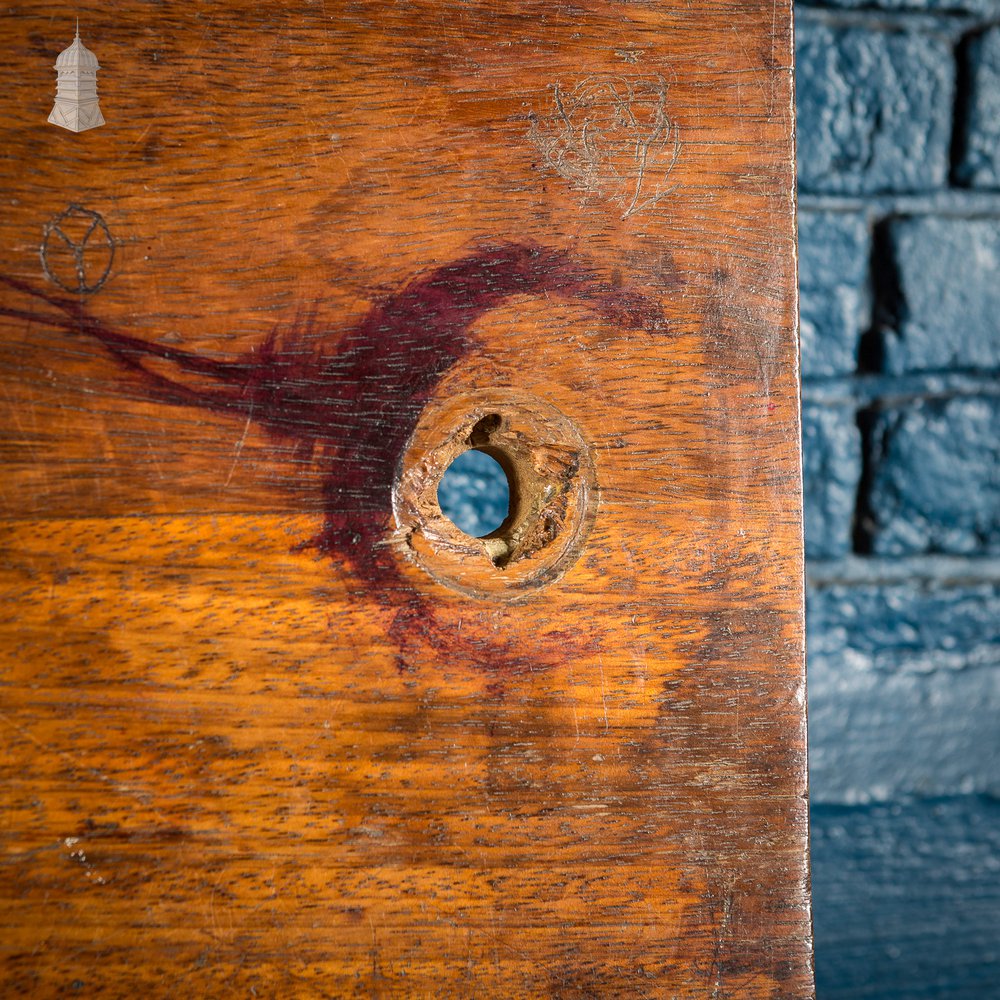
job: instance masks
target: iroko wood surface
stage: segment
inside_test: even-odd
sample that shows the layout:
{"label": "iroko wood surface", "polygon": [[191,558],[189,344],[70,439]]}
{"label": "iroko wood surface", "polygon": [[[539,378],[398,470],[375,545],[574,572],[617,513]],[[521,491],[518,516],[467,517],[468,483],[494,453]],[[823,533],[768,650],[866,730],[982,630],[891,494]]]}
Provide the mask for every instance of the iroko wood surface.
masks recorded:
{"label": "iroko wood surface", "polygon": [[[0,34],[7,82],[0,92],[0,556],[3,788],[0,943],[7,995],[785,998],[810,996],[789,3],[688,0],[567,5],[552,2],[153,4],[130,0],[101,7],[29,2],[7,6]],[[513,517],[493,540],[463,537],[435,508],[436,483],[451,456],[472,445],[498,455],[514,481]],[[104,127],[77,135],[49,125],[56,54],[70,42],[77,13],[83,40],[97,54]]]}

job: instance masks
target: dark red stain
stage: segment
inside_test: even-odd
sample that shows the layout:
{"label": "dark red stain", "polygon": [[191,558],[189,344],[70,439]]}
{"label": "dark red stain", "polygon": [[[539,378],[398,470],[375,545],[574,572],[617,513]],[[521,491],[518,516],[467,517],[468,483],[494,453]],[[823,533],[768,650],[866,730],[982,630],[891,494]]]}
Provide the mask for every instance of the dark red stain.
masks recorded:
{"label": "dark red stain", "polygon": [[[476,346],[469,328],[485,314],[515,297],[545,295],[583,302],[616,326],[662,334],[666,329],[660,305],[619,284],[609,284],[564,252],[530,244],[488,245],[413,280],[374,306],[357,325],[344,331],[321,331],[313,313],[279,343],[277,331],[237,360],[218,360],[115,331],[87,312],[78,299],[47,293],[20,279],[0,276],[4,284],[57,310],[56,314],[0,306],[0,315],[52,325],[93,337],[123,366],[140,378],[151,397],[168,404],[196,406],[258,422],[276,437],[296,439],[304,455],[319,455],[327,471],[323,484],[325,523],[321,534],[310,543],[326,555],[348,561],[392,615],[390,633],[400,649],[401,665],[409,658],[404,651],[420,641],[478,667],[509,673],[544,668],[547,657],[523,656],[501,646],[462,652],[462,644],[446,635],[422,596],[404,586],[395,557],[382,545],[391,521],[391,492],[398,462],[422,411],[444,374]],[[317,340],[334,344],[332,353],[318,353],[305,345]],[[169,364],[171,376],[149,366],[151,361]],[[566,659],[566,647],[559,645],[554,661]]]}

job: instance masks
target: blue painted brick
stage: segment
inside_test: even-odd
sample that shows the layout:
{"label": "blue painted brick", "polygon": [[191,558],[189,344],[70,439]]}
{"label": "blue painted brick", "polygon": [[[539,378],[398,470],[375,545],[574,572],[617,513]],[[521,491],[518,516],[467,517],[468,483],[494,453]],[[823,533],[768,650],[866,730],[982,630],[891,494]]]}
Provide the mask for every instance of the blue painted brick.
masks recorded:
{"label": "blue painted brick", "polygon": [[1000,802],[985,797],[967,796],[932,801],[852,807],[825,806],[812,809],[811,826],[817,989],[820,1000],[995,1000],[1000,994],[1000,950],[996,928],[1000,911]]}
{"label": "blue painted brick", "polygon": [[1000,0],[798,0],[796,8],[823,7],[846,9],[877,9],[889,11],[953,12],[963,12],[993,15],[1000,13]]}
{"label": "blue painted brick", "polygon": [[877,30],[860,27],[834,27],[804,19],[797,28],[796,80],[798,113],[799,187],[806,192],[849,194],[929,190],[944,186],[948,178],[954,80],[954,59],[951,44],[946,38],[931,34]]}
{"label": "blue painted brick", "polygon": [[[861,658],[869,670],[885,675],[898,672],[925,676],[935,671],[952,672],[982,668],[1000,669],[1000,583],[985,583],[957,586],[908,583],[839,585],[810,590],[808,597],[811,666],[824,658],[834,670],[845,668],[845,657]],[[1000,751],[1000,727],[995,738]]]}
{"label": "blue painted brick", "polygon": [[866,220],[857,214],[801,211],[798,220],[800,275],[800,325],[802,375],[806,378],[850,374],[856,370],[858,345],[867,310],[867,281],[870,251],[870,232]]}
{"label": "blue painted brick", "polygon": [[838,586],[809,591],[807,610],[811,796],[814,802],[888,801],[915,794],[1000,793],[1000,588],[995,584],[932,588],[910,584]]}
{"label": "blue painted brick", "polygon": [[898,276],[900,301],[895,329],[885,332],[884,339],[886,369],[892,373],[954,369],[992,369],[1000,367],[1000,219],[960,219],[918,217],[897,220],[890,224],[889,237]]}
{"label": "blue painted brick", "polygon": [[841,406],[827,407],[804,403],[802,418],[805,531],[807,557],[819,559],[835,558],[850,551],[857,489],[861,473],[861,445],[853,409]]}
{"label": "blue painted brick", "polygon": [[972,40],[966,51],[969,91],[965,120],[959,124],[963,149],[956,173],[960,181],[975,187],[1000,188],[1000,27],[994,27]]}
{"label": "blue painted brick", "polygon": [[475,537],[482,537],[499,527],[509,513],[509,483],[503,470],[497,461],[483,452],[473,449],[460,454],[445,471],[438,489],[438,499],[442,512],[463,531]]}
{"label": "blue painted brick", "polygon": [[872,476],[867,505],[872,520],[864,526],[870,533],[874,553],[893,556],[930,552],[973,554],[1000,552],[1000,397],[956,397],[951,399],[922,401],[901,409],[889,409],[877,415],[871,443]]}

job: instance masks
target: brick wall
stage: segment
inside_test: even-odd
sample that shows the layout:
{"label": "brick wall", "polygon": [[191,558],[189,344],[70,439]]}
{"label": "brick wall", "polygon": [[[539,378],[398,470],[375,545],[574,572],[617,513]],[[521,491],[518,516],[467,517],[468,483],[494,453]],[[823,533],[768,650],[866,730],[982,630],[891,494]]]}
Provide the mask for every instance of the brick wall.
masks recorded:
{"label": "brick wall", "polygon": [[1000,0],[816,0],[797,9],[797,62],[804,459],[809,594],[808,613],[814,896],[819,997],[834,998],[1000,998],[1000,453]]}

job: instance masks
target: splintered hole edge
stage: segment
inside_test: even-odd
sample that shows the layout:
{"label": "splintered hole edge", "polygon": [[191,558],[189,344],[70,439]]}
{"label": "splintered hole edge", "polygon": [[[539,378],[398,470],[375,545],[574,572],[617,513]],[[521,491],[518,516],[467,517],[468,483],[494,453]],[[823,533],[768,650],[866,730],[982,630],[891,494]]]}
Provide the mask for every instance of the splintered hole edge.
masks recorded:
{"label": "splintered hole edge", "polygon": [[[419,565],[435,580],[471,597],[517,600],[532,590],[553,584],[579,558],[597,512],[597,475],[588,443],[574,422],[549,402],[513,387],[451,392],[428,405],[418,421],[400,462],[391,498],[401,556]],[[455,461],[459,474],[467,462],[489,470],[493,488],[507,486],[507,499],[493,491],[489,521],[480,515],[481,497],[468,494],[469,481],[460,482],[459,500],[472,509],[476,520],[464,520],[449,494]]]}
{"label": "splintered hole edge", "polygon": [[494,454],[482,447],[475,447],[477,434],[470,435],[470,443],[474,446],[458,454],[447,467],[438,484],[437,497],[440,510],[460,531],[474,538],[486,538],[502,529],[508,521],[513,505],[511,477]]}

